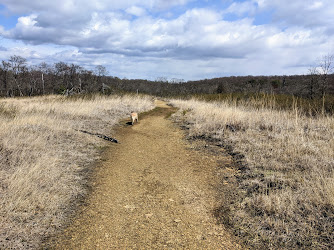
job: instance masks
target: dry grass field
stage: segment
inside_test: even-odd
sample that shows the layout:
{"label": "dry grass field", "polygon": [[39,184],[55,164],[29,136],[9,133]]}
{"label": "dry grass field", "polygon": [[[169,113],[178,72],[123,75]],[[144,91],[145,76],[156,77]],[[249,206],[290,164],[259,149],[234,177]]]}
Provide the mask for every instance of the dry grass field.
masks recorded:
{"label": "dry grass field", "polygon": [[153,108],[153,101],[149,98],[132,96],[114,97],[93,96],[86,98],[69,98],[58,96],[45,96],[45,97],[0,99],[0,106],[0,249],[16,249],[37,248],[43,239],[53,233],[59,228],[63,226],[65,221],[77,205],[80,197],[84,197],[87,191],[87,179],[100,155],[102,147],[107,146],[107,142],[95,136],[77,131],[83,130],[93,133],[98,133],[111,136],[111,127],[121,119],[127,117],[131,111],[142,112]]}
{"label": "dry grass field", "polygon": [[224,210],[230,212],[223,215],[225,223],[233,228],[234,232],[244,240],[246,245],[255,248],[267,247],[276,249],[291,248],[333,249],[334,243],[334,117],[320,114],[316,117],[304,116],[295,104],[290,111],[280,111],[255,105],[250,102],[238,105],[229,101],[210,103],[193,100],[174,100],[170,102],[175,106],[181,108],[175,119],[181,119],[188,129],[189,136],[218,140],[227,147],[232,149],[242,167],[240,173],[237,177],[238,183],[237,194]]}

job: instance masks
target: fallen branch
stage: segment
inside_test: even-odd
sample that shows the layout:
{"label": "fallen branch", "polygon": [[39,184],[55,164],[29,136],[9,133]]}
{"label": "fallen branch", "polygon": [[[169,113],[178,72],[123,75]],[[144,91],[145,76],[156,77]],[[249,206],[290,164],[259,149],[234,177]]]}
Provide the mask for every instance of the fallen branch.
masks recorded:
{"label": "fallen branch", "polygon": [[105,135],[97,133],[94,133],[83,130],[77,130],[77,131],[88,134],[93,135],[94,135],[105,140],[110,141],[116,143],[118,143],[118,140],[114,139],[116,138],[109,137]]}

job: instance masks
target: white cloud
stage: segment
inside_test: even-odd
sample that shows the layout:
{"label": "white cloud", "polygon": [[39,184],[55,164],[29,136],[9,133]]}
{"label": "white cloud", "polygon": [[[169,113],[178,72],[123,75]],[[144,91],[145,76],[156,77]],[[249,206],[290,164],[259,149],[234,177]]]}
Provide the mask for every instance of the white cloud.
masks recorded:
{"label": "white cloud", "polygon": [[312,28],[317,27],[322,27],[329,32],[333,31],[332,25],[334,22],[334,1],[330,0],[323,0],[319,1],[311,0],[297,0],[293,1],[289,0],[256,0],[258,5],[259,10],[274,10],[273,18],[274,22],[282,23],[288,26],[295,26]]}
{"label": "white cloud", "polygon": [[147,14],[145,9],[135,6],[132,6],[126,9],[127,14],[128,13],[135,16],[143,16]]}
{"label": "white cloud", "polygon": [[37,15],[29,15],[31,16],[27,16],[18,18],[18,22],[17,26],[31,26],[31,27],[35,25],[38,22],[34,19],[36,19]]}
{"label": "white cloud", "polygon": [[323,2],[319,1],[316,1],[307,8],[311,10],[316,10],[322,8],[324,6]]}
{"label": "white cloud", "polygon": [[[207,8],[190,8],[176,17],[163,18],[164,14],[157,16],[156,12],[169,13],[171,7],[180,5],[184,6],[193,0],[149,0],[143,1],[135,0],[115,1],[99,0],[95,1],[85,0],[34,1],[14,0],[0,0],[11,12],[22,13],[13,29],[7,30],[0,26],[0,35],[9,39],[25,41],[26,45],[14,46],[1,45],[6,49],[6,53],[19,53],[36,61],[45,59],[51,62],[58,60],[80,63],[87,67],[103,62],[111,67],[109,71],[121,77],[125,76],[132,78],[167,75],[171,77],[191,79],[214,76],[221,74],[278,74],[286,72],[300,72],[317,57],[333,46],[334,34],[333,3],[329,0],[318,1],[262,0],[253,0],[231,4],[226,10]],[[272,10],[274,22],[268,24],[254,25],[254,15]],[[242,18],[234,21],[223,20],[225,13],[232,13]]]}
{"label": "white cloud", "polygon": [[257,8],[257,3],[253,1],[246,1],[244,2],[233,2],[227,9],[222,12],[225,13],[230,13],[238,15],[236,16],[241,16],[245,14],[255,15]]}
{"label": "white cloud", "polygon": [[267,39],[269,47],[274,49],[277,48],[294,48],[302,47],[314,44],[319,44],[324,41],[321,41],[321,36],[314,36],[310,30],[304,30],[288,29],[286,31],[274,34]]}
{"label": "white cloud", "polygon": [[128,0],[97,0],[93,1],[89,0],[66,0],[48,1],[32,0],[28,1],[24,0],[0,0],[0,2],[6,6],[10,12],[20,14],[30,12],[40,12],[47,11],[45,12],[72,13],[77,13],[91,11],[107,11],[131,8],[133,6],[137,6],[145,9],[158,10],[165,10],[170,8],[174,6],[181,6],[196,0]]}

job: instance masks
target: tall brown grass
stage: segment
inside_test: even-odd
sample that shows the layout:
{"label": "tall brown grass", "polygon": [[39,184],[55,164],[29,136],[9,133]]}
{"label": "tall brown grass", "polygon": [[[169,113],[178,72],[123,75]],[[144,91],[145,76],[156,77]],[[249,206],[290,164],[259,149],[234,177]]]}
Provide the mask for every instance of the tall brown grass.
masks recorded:
{"label": "tall brown grass", "polygon": [[244,156],[242,172],[237,176],[238,182],[238,190],[235,198],[224,211],[231,211],[224,219],[245,242],[249,246],[256,248],[268,247],[276,249],[287,248],[299,248],[330,249],[334,247],[334,117],[323,113],[316,116],[305,115],[296,103],[290,110],[275,110],[274,103],[271,109],[268,105],[258,106],[246,102],[237,103],[232,100],[209,103],[197,100],[172,100],[172,104],[181,108],[177,117],[183,121],[189,129],[190,136],[200,136],[221,141],[226,145],[232,146],[233,150]]}
{"label": "tall brown grass", "polygon": [[87,179],[100,155],[101,148],[107,145],[103,139],[77,131],[82,130],[109,135],[112,127],[122,118],[127,117],[130,112],[134,110],[140,112],[153,108],[153,102],[149,98],[129,96],[117,97],[92,96],[88,98],[69,98],[57,96],[47,96],[34,98],[0,99],[0,249],[17,249],[38,248],[42,240],[62,227],[79,199],[87,193]]}
{"label": "tall brown grass", "polygon": [[311,99],[310,98],[300,97],[295,96],[286,94],[279,94],[257,93],[222,93],[220,94],[200,94],[191,96],[199,100],[211,102],[220,102],[220,101],[232,103],[239,106],[251,106],[255,108],[263,108],[279,110],[290,110],[294,107],[298,107],[299,112],[309,116],[313,116],[326,113],[327,114],[334,114],[334,95],[328,95],[315,97]]}

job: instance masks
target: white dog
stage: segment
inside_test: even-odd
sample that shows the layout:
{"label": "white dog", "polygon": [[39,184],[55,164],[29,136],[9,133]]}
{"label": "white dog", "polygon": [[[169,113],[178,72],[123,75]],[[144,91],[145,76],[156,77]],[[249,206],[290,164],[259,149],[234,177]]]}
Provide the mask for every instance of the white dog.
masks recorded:
{"label": "white dog", "polygon": [[131,112],[131,116],[130,114],[132,125],[133,125],[135,121],[138,123],[138,114],[135,112]]}

